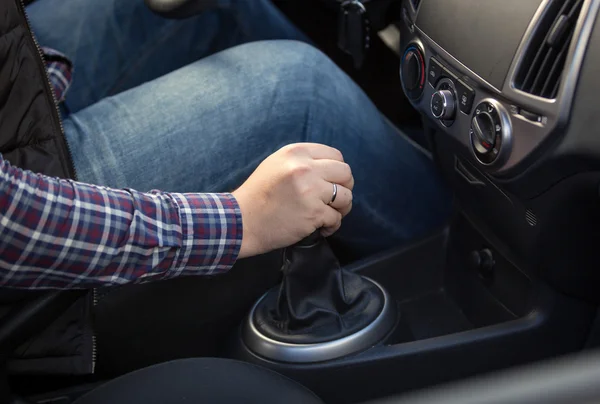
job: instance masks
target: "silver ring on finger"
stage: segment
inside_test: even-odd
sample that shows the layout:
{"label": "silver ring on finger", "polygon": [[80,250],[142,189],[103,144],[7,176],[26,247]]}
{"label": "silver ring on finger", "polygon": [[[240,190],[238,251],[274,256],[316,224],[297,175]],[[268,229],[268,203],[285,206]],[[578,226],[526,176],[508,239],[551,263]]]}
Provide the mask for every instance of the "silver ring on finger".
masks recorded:
{"label": "silver ring on finger", "polygon": [[333,183],[333,192],[332,197],[328,205],[331,205],[336,199],[338,191],[338,187],[336,183]]}

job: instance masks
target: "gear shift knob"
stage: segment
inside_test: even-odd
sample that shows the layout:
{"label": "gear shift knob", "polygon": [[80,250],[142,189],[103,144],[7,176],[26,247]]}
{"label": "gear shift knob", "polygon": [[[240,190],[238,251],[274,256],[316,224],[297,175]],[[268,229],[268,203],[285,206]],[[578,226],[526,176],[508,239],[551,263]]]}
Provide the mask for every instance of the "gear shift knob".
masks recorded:
{"label": "gear shift knob", "polygon": [[319,229],[318,229],[302,240],[295,244],[295,246],[302,247],[307,247],[312,246],[318,243],[323,237],[321,234]]}

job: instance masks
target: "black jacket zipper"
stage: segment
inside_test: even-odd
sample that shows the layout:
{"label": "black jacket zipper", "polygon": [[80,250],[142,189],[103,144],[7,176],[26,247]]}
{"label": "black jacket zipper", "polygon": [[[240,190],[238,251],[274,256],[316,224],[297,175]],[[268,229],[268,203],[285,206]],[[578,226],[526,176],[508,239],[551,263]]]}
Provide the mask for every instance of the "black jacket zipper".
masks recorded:
{"label": "black jacket zipper", "polygon": [[[42,50],[32,30],[26,8],[23,0],[18,0],[17,2],[26,24],[30,38],[31,38],[37,50],[39,56],[38,61],[39,67],[43,72],[46,78],[46,93],[50,94],[48,101],[53,105],[52,112],[53,119],[57,122],[60,129],[60,139],[67,151],[66,159],[68,163],[67,171],[71,179],[77,181],[77,175],[72,156],[72,151],[66,139],[63,125],[56,97],[46,69]],[[92,331],[92,373],[94,373],[97,359],[97,340],[95,332]],[[92,307],[97,305],[97,292],[94,287],[91,294]]]}
{"label": "black jacket zipper", "polygon": [[40,69],[43,71],[46,78],[46,93],[49,93],[51,97],[48,101],[52,103],[53,107],[53,118],[60,128],[60,138],[68,153],[66,159],[69,163],[67,171],[69,175],[73,180],[77,180],[77,175],[72,156],[72,152],[65,136],[64,129],[60,115],[57,101],[49,78],[46,69],[42,50],[31,28],[29,18],[26,12],[25,5],[23,0],[19,0],[18,3],[22,14],[25,20],[29,35],[33,42],[37,50],[39,58],[38,60]]}

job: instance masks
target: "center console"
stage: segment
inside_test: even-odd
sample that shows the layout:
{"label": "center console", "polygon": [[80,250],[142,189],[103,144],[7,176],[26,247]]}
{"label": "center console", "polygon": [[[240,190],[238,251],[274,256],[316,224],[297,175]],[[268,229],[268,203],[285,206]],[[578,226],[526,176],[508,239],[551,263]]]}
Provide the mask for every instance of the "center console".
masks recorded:
{"label": "center console", "polygon": [[592,268],[598,266],[594,251],[600,242],[599,222],[600,144],[596,140],[600,124],[590,105],[600,87],[597,23],[600,0],[404,0],[401,7],[401,45],[402,57],[399,76],[407,98],[421,115],[430,146],[442,172],[452,185],[463,214],[499,241],[519,261],[519,267],[530,275],[543,279],[562,292],[596,302],[600,278]]}
{"label": "center console", "polygon": [[[335,294],[323,293],[322,283],[311,287],[296,300],[305,306],[300,309],[291,298],[282,297],[286,282],[259,299],[228,344],[227,356],[270,368],[306,385],[327,403],[354,403],[404,392],[574,351],[582,348],[595,313],[595,306],[561,294],[525,274],[499,249],[465,218],[458,218],[452,225],[429,238],[355,263],[344,270],[369,281],[385,303],[365,312],[363,328],[353,329],[351,320],[345,334],[330,319],[347,312],[352,316],[362,312],[344,303],[327,306]],[[325,316],[320,325],[316,315],[295,315],[291,324],[288,308],[278,307],[278,301],[295,306],[305,313],[312,303],[316,305],[313,314],[327,307],[338,314]],[[270,328],[279,325],[280,333],[264,328],[266,322]],[[283,259],[284,280],[288,264]],[[297,269],[309,271],[314,267],[302,266]]]}

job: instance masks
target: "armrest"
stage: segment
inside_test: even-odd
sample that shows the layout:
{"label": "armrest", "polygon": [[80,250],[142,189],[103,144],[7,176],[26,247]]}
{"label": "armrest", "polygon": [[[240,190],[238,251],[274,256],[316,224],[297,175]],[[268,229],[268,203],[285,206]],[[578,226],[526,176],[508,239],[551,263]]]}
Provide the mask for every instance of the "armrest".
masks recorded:
{"label": "armrest", "polygon": [[166,18],[177,19],[183,19],[191,17],[203,12],[217,7],[218,0],[145,0],[146,5],[155,13]]}

